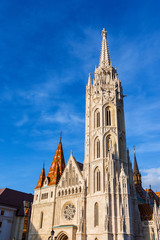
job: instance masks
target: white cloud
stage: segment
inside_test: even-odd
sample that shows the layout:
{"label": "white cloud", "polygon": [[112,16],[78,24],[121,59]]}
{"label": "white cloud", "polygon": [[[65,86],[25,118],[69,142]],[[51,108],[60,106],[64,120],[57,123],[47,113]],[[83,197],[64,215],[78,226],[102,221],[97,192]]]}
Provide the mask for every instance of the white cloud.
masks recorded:
{"label": "white cloud", "polygon": [[142,176],[143,174],[142,179],[144,189],[145,188],[149,188],[149,185],[151,185],[151,188],[155,191],[160,191],[160,168],[152,168],[150,169],[143,169],[142,172]]}
{"label": "white cloud", "polygon": [[20,127],[23,126],[27,121],[28,123],[28,116],[26,115],[24,115],[21,120],[18,121],[14,124],[18,127]]}

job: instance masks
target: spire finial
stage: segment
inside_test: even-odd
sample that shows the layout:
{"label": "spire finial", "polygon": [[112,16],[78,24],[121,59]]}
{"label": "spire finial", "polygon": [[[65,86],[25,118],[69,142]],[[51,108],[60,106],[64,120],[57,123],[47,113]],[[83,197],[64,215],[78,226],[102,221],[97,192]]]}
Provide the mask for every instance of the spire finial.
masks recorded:
{"label": "spire finial", "polygon": [[43,163],[43,170],[45,166],[45,160]]}
{"label": "spire finial", "polygon": [[135,155],[135,146],[133,146],[134,153]]}
{"label": "spire finial", "polygon": [[105,28],[103,28],[102,33],[102,37],[105,38],[107,37],[107,32]]}
{"label": "spire finial", "polygon": [[62,135],[62,130],[60,133],[60,141],[61,143]]}
{"label": "spire finial", "polygon": [[103,28],[102,33],[102,42],[101,53],[100,58],[99,67],[106,67],[110,65],[110,59],[108,45],[106,38],[107,36],[107,32],[105,28]]}

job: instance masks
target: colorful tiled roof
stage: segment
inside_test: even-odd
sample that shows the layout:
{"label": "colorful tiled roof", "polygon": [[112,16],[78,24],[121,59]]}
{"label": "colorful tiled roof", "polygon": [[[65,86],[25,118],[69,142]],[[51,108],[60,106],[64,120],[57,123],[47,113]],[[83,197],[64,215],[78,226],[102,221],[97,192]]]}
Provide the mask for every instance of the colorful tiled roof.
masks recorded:
{"label": "colorful tiled roof", "polygon": [[155,192],[155,193],[160,199],[160,192]]}
{"label": "colorful tiled roof", "polygon": [[142,186],[140,185],[142,184],[135,184],[136,192],[137,197],[138,201],[139,204],[147,202],[146,201],[146,193]]}
{"label": "colorful tiled roof", "polygon": [[60,177],[62,174],[65,167],[64,155],[63,152],[61,140],[59,143],[54,157],[52,163],[47,177],[49,178],[49,184],[47,185],[52,185],[57,184],[60,178]]}
{"label": "colorful tiled roof", "polygon": [[135,147],[134,148],[134,170],[133,179],[135,184],[137,184],[141,185],[142,181],[141,180],[141,174],[140,174],[137,162],[136,158]]}
{"label": "colorful tiled roof", "polygon": [[45,172],[44,165],[40,175],[36,188],[41,188],[43,185],[45,178]]}
{"label": "colorful tiled roof", "polygon": [[154,199],[156,202],[158,206],[159,204],[159,197],[155,194],[157,193],[153,192],[154,191],[150,188],[151,189],[145,189],[145,190],[148,194],[151,201],[151,204],[154,205]]}
{"label": "colorful tiled roof", "polygon": [[138,205],[138,206],[140,213],[141,218],[142,222],[144,220],[151,220],[152,218],[152,213],[153,213],[150,205],[146,203],[142,204]]}

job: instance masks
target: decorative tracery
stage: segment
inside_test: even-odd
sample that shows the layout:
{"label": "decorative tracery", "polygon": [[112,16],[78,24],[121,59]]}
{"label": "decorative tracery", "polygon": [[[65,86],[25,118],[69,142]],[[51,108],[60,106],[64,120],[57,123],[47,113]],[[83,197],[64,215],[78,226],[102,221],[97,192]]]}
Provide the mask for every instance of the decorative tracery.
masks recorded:
{"label": "decorative tracery", "polygon": [[64,209],[64,215],[65,219],[69,221],[73,219],[75,215],[76,211],[76,209],[74,205],[70,203],[70,204],[67,205]]}

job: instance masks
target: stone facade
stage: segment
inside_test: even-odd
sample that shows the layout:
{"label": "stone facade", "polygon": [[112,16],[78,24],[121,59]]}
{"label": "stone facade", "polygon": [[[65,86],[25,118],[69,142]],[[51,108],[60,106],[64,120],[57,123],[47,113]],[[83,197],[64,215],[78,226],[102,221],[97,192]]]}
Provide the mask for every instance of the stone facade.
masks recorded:
{"label": "stone facade", "polygon": [[[91,74],[89,74],[88,83],[86,87],[86,104],[85,127],[85,157],[83,166],[77,162],[71,153],[68,163],[61,174],[57,184],[50,185],[50,180],[47,176],[43,182],[38,183],[42,186],[35,189],[34,200],[32,210],[29,240],[38,239],[47,240],[53,227],[58,240],[82,240],[86,239],[91,240],[133,240],[151,239],[147,233],[147,238],[143,232],[144,227],[141,220],[137,201],[136,192],[133,180],[133,171],[129,156],[129,152],[126,147],[126,139],[123,100],[124,97],[121,82],[117,77],[117,69],[112,65],[109,54],[108,45],[106,38],[107,32],[103,28],[102,35],[102,46],[99,66],[95,70],[92,84]],[[155,217],[158,211],[155,206]],[[158,234],[155,239],[159,239]]]}

